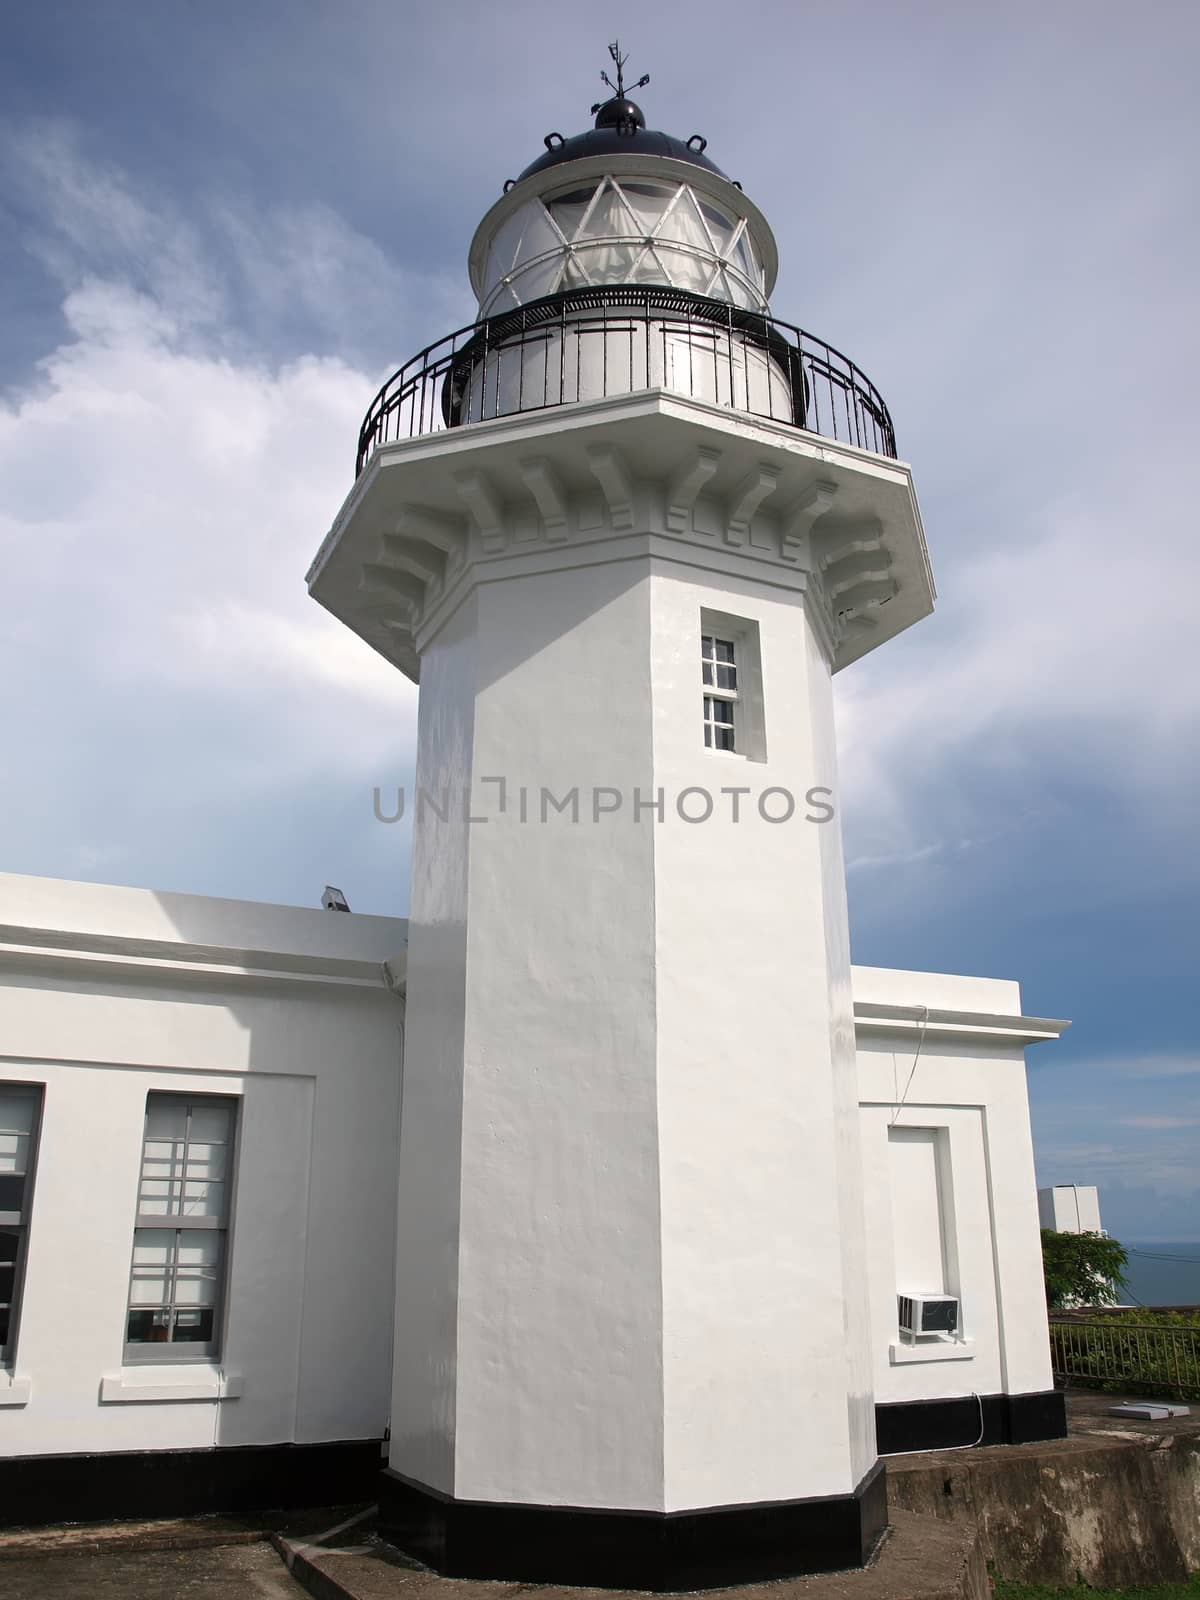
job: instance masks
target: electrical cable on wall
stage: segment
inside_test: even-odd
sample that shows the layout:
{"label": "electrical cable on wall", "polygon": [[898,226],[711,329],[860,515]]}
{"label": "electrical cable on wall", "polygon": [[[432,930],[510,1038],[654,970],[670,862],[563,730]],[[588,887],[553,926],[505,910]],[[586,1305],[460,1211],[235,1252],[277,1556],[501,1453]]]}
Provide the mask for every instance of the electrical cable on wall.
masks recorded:
{"label": "electrical cable on wall", "polygon": [[927,1004],[923,1004],[920,1008],[923,1014],[921,1021],[916,1050],[911,1068],[901,1097],[894,1113],[888,1124],[889,1128],[894,1127],[904,1108],[913,1080],[920,1057],[928,1024],[930,1011]]}

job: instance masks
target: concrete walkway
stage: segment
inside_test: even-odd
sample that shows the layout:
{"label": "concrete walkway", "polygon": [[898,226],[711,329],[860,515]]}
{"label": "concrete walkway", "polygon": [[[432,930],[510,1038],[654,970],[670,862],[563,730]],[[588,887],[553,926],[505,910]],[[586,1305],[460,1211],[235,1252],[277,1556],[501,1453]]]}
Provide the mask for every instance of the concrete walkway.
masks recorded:
{"label": "concrete walkway", "polygon": [[308,1593],[289,1573],[270,1543],[259,1542],[173,1550],[118,1549],[90,1555],[61,1553],[0,1556],[0,1591],[7,1600],[76,1600],[82,1597],[120,1600],[310,1600]]}

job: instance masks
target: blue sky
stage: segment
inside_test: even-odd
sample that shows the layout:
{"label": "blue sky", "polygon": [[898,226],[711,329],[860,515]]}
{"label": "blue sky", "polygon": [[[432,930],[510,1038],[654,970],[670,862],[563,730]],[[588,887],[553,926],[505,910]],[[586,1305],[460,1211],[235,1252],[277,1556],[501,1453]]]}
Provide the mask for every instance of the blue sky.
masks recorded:
{"label": "blue sky", "polygon": [[1200,543],[1193,479],[1200,415],[1195,92],[1200,13],[1188,4],[841,5],[693,4],[681,29],[676,8],[515,5],[50,2],[11,13],[0,70],[0,532],[9,602],[0,618],[0,714],[9,761],[0,810],[5,869],[310,904],[334,881],[358,910],[401,913],[407,905],[407,830],[372,820],[371,787],[411,781],[414,691],[306,599],[302,574],[350,483],[357,424],[374,388],[398,363],[472,316],[464,259],[475,222],[550,131],[584,128],[609,35],[623,35],[652,126],[708,136],[711,155],[757,199],[776,229],[782,261],[774,309],[853,355],[889,400],[902,454],[913,463],[940,594],[936,616],[839,677],[842,790],[857,961],[1019,977],[1028,1011],[1075,1019],[1062,1043],[1030,1052],[1040,1179],[1100,1183],[1106,1225],[1129,1238],[1200,1240],[1200,1055],[1196,1016],[1200,679],[1193,640]]}

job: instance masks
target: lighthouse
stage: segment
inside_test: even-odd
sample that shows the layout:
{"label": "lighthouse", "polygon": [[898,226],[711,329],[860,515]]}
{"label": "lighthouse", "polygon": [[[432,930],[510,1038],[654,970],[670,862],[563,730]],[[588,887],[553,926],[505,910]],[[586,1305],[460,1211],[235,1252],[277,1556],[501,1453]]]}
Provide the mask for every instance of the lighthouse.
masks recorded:
{"label": "lighthouse", "polygon": [[700,1588],[864,1563],[887,1523],[882,1463],[877,1459],[849,948],[831,676],[931,612],[934,594],[914,488],[883,399],[853,360],[774,313],[777,246],[763,210],[719,167],[704,138],[650,130],[614,51],[616,79],[585,133],[546,136],[544,149],[503,191],[479,225],[469,255],[478,320],[426,347],[382,387],[362,425],[354,486],[309,572],[310,593],[420,687],[400,1143],[393,1399],[380,1519],[399,1545],[450,1575],[652,1589]]}

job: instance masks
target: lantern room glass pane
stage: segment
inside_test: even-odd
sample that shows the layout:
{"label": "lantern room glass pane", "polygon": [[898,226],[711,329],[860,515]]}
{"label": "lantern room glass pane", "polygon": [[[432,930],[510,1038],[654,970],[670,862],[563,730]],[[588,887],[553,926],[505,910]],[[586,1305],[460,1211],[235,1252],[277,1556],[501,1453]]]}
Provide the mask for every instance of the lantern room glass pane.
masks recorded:
{"label": "lantern room glass pane", "polygon": [[549,251],[561,249],[563,242],[544,209],[539,203],[535,210],[530,212],[516,252],[516,266],[529,261]]}
{"label": "lantern room glass pane", "polygon": [[568,242],[574,239],[595,193],[596,185],[574,189],[548,200],[545,206]]}
{"label": "lantern room glass pane", "polygon": [[660,184],[643,180],[619,179],[622,192],[640,230],[647,236],[654,232],[661,220],[664,212],[677,191],[677,186]]}
{"label": "lantern room glass pane", "polygon": [[644,233],[622,195],[610,184],[606,184],[581,230],[579,238],[588,240],[627,239],[640,236]]}
{"label": "lantern room glass pane", "polygon": [[734,220],[721,211],[709,201],[697,197],[697,204],[718,249],[722,254],[726,251],[736,226]]}
{"label": "lantern room glass pane", "polygon": [[667,239],[691,246],[711,258],[714,254],[712,243],[698,212],[695,201],[690,191],[685,188],[660,223],[656,237],[660,239]]}
{"label": "lantern room glass pane", "polygon": [[556,292],[567,251],[560,249],[558,253],[535,262],[520,270],[513,280],[512,287],[520,304],[524,304]]}

